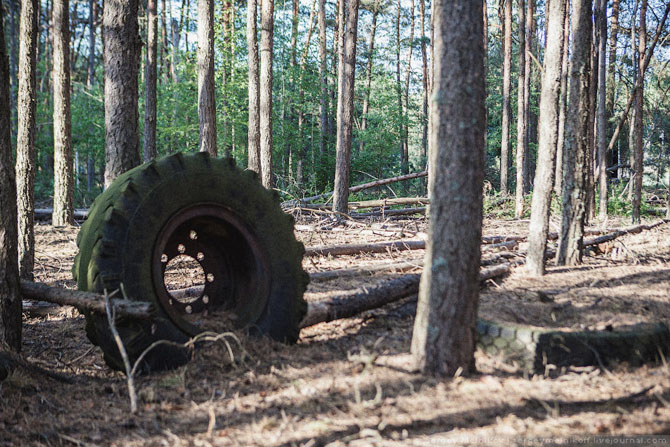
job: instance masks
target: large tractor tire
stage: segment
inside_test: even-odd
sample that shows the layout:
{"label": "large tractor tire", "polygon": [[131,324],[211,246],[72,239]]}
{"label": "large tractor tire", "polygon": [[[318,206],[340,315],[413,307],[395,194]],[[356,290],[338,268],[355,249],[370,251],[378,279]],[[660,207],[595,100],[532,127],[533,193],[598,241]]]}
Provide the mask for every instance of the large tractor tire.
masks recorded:
{"label": "large tractor tire", "polygon": [[[122,289],[127,299],[153,303],[157,317],[149,321],[117,319],[116,325],[132,363],[155,341],[164,340],[175,343],[160,343],[143,358],[141,371],[156,371],[177,367],[189,361],[190,351],[180,345],[201,332],[247,328],[251,333],[262,334],[283,342],[295,342],[299,334],[299,324],[307,309],[303,296],[309,277],[300,266],[305,248],[294,238],[292,217],[282,212],[277,194],[262,187],[254,172],[239,170],[231,159],[211,159],[205,152],[194,155],[176,154],[135,168],[120,176],[94,203],[77,239],[79,251],[75,259],[73,273],[79,289],[101,293]],[[123,370],[123,362],[104,315],[86,312],[88,338],[101,348],[108,366]],[[174,292],[168,280],[170,275],[179,280],[189,276],[200,279],[199,287],[190,287],[191,294]]]}

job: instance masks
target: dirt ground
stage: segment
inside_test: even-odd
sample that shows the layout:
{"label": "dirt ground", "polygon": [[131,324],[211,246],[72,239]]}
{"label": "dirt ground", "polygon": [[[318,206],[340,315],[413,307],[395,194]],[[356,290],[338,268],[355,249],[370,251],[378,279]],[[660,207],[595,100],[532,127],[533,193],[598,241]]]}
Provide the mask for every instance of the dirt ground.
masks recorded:
{"label": "dirt ground", "polygon": [[[233,358],[222,341],[198,350],[192,362],[175,371],[136,378],[140,407],[138,415],[130,414],[125,376],[106,367],[99,349],[91,345],[84,334],[85,318],[72,308],[27,311],[24,316],[24,354],[31,363],[71,376],[75,383],[64,383],[31,371],[17,369],[0,387],[0,444],[8,446],[324,446],[547,445],[551,442],[574,445],[598,445],[614,439],[593,437],[648,434],[670,435],[670,367],[665,363],[633,368],[623,363],[610,369],[580,366],[533,377],[484,353],[476,352],[478,374],[441,381],[413,372],[408,356],[416,301],[412,298],[355,317],[305,328],[297,345],[291,346],[239,335],[239,342],[228,337]],[[632,323],[670,320],[670,223],[646,232],[626,236],[607,247],[606,253],[589,252],[583,265],[572,269],[552,267],[542,279],[530,279],[519,266],[504,280],[489,281],[481,296],[480,316],[487,319],[571,330],[596,329]],[[328,221],[300,219],[295,234],[308,246],[425,238],[425,221],[412,219],[334,226]],[[70,270],[76,250],[76,228],[57,228],[42,224],[37,226],[36,281],[74,289]],[[369,255],[305,258],[304,267],[310,273],[401,260],[422,260],[423,250]],[[305,299],[319,301],[343,290],[369,284],[393,274],[376,274],[311,283]],[[484,235],[523,235],[527,229],[527,221],[485,221]],[[644,441],[659,445],[670,444],[670,436]],[[609,227],[626,226],[625,221],[614,221]]]}

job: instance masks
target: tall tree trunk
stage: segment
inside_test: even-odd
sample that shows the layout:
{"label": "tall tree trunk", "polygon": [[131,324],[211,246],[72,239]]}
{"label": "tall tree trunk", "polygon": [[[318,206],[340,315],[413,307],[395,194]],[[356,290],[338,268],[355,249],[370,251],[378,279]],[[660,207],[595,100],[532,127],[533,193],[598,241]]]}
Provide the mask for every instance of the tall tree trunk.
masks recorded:
{"label": "tall tree trunk", "polygon": [[[167,16],[168,12],[166,4],[166,0],[162,0],[161,17],[161,40],[160,63],[162,82],[166,83],[168,79],[169,69],[168,44],[167,29]],[[103,6],[104,9],[104,3]]]}
{"label": "tall tree trunk", "polygon": [[[415,26],[415,16],[414,12],[415,6],[414,0],[410,0],[410,28],[409,45],[407,57],[407,62],[405,82],[403,91],[404,99],[403,105],[404,113],[404,117],[402,121],[402,133],[403,155],[405,162],[405,170],[402,174],[407,174],[409,171],[409,140],[408,136],[409,132],[409,90],[411,71],[411,64],[413,49]],[[406,183],[403,183],[403,187],[406,187]]]}
{"label": "tall tree trunk", "polygon": [[16,174],[18,226],[18,245],[19,267],[21,278],[31,280],[33,276],[34,258],[34,192],[35,170],[36,94],[36,52],[39,36],[37,30],[39,0],[27,0],[22,3],[20,18],[20,40],[17,109],[17,145]]}
{"label": "tall tree trunk", "polygon": [[535,0],[526,0],[527,4],[525,34],[525,53],[524,68],[525,72],[524,77],[524,95],[523,103],[525,118],[524,150],[525,154],[524,160],[523,179],[523,194],[526,195],[530,193],[530,168],[532,156],[530,151],[531,115],[530,105],[531,97],[531,79],[533,75],[533,62],[531,56],[533,49],[535,26],[535,21],[534,17],[535,9]]}
{"label": "tall tree trunk", "polygon": [[172,17],[170,30],[171,32],[171,70],[170,72],[172,81],[175,83],[179,83],[179,78],[177,69],[179,61],[179,45],[180,37],[178,20]]}
{"label": "tall tree trunk", "polygon": [[54,28],[53,32],[54,40],[53,87],[53,102],[54,155],[55,163],[54,191],[52,221],[54,226],[70,225],[74,224],[73,198],[74,194],[73,169],[73,158],[71,132],[70,92],[69,21],[69,0],[54,0]]}
{"label": "tall tree trunk", "polygon": [[157,154],[156,141],[156,118],[157,98],[156,94],[157,82],[157,29],[158,21],[156,0],[147,0],[147,40],[145,72],[145,106],[144,129],[144,160],[145,162],[155,159]]}
{"label": "tall tree trunk", "polygon": [[272,68],[273,50],[273,38],[274,0],[262,0],[261,9],[261,32],[260,55],[260,111],[259,115],[260,129],[260,136],[261,172],[262,184],[267,188],[272,188],[274,183],[272,165],[273,138],[272,133],[272,96],[273,74]]}
{"label": "tall tree trunk", "polygon": [[[610,123],[614,116],[614,106],[616,90],[615,82],[616,68],[616,55],[619,25],[620,0],[613,0],[612,5],[612,10],[610,30],[609,51],[609,62],[607,70],[607,76],[606,115],[607,122]],[[612,150],[609,154],[609,165],[613,166],[619,164],[618,155],[618,151]],[[612,177],[618,177],[617,170],[610,174]],[[613,130],[613,126],[609,124],[610,134]]]}
{"label": "tall tree trunk", "polygon": [[338,68],[341,63],[341,56],[340,49],[341,45],[340,32],[340,21],[339,19],[340,3],[345,0],[337,0],[335,3],[336,7],[335,12],[335,20],[333,34],[332,50],[331,73],[331,77],[333,80],[333,84],[330,89],[329,106],[330,109],[328,125],[329,131],[329,137],[331,140],[336,138],[336,126],[335,121],[336,119],[338,79]]}
{"label": "tall tree trunk", "polygon": [[544,274],[544,263],[549,222],[555,158],[558,139],[558,129],[559,107],[563,50],[563,30],[566,0],[551,0],[548,5],[547,18],[547,44],[545,53],[540,102],[537,168],[535,174],[534,189],[532,197],[531,212],[528,240],[528,250],[526,260],[528,270],[532,275],[539,276]]}
{"label": "tall tree trunk", "polygon": [[248,58],[248,100],[249,104],[248,141],[248,169],[260,174],[261,173],[260,164],[260,138],[259,103],[260,99],[259,94],[259,60],[257,36],[257,4],[256,0],[248,0],[247,5],[247,43],[249,55]]}
{"label": "tall tree trunk", "polygon": [[103,13],[103,32],[105,40],[104,54],[105,82],[104,88],[105,98],[105,171],[104,175],[105,187],[109,186],[117,176],[138,165],[140,161],[139,152],[138,109],[138,74],[141,45],[138,30],[138,0],[105,1]]}
{"label": "tall tree trunk", "polygon": [[348,11],[346,15],[346,26],[339,29],[344,32],[343,47],[341,51],[342,57],[342,62],[338,71],[338,86],[337,129],[336,163],[335,180],[333,202],[333,210],[342,213],[348,213],[348,204],[350,169],[350,157],[352,141],[353,123],[353,108],[355,73],[357,31],[358,19],[358,0],[342,0],[342,5],[340,11],[340,18],[341,22],[345,21],[345,3]]}
{"label": "tall tree trunk", "polygon": [[573,11],[571,52],[569,106],[566,121],[566,135],[564,159],[564,181],[562,195],[562,220],[557,259],[558,265],[574,265],[581,262],[584,224],[586,175],[586,161],[588,146],[588,128],[593,125],[589,120],[589,107],[590,56],[592,36],[592,0],[572,0]]}
{"label": "tall tree trunk", "polygon": [[459,371],[467,372],[475,369],[476,322],[479,296],[479,270],[482,212],[482,194],[484,163],[485,84],[484,80],[482,3],[469,0],[435,0],[434,8],[435,24],[435,51],[434,96],[440,97],[440,107],[431,108],[432,117],[430,170],[433,171],[431,216],[429,229],[430,237],[425,257],[425,264],[433,266],[424,270],[421,280],[411,351],[417,365],[422,371],[444,377],[452,376]]}
{"label": "tall tree trunk", "polygon": [[[372,21],[371,25],[367,51],[366,73],[363,104],[362,108],[361,125],[361,131],[364,132],[367,130],[368,118],[371,88],[374,49],[377,24],[377,20],[379,12],[379,8],[380,0],[375,0]],[[364,148],[364,143],[361,139],[359,150],[362,152]]]}
{"label": "tall tree trunk", "polygon": [[607,219],[608,195],[607,172],[607,154],[608,138],[607,134],[606,89],[606,78],[607,74],[606,69],[607,33],[607,0],[599,0],[598,14],[596,17],[600,35],[599,65],[597,118],[598,136],[597,142],[598,146],[598,158],[599,166],[598,173],[599,193],[599,220],[604,223]]}
{"label": "tall tree trunk", "polygon": [[516,157],[516,175],[515,208],[515,218],[521,218],[524,210],[524,180],[526,176],[527,137],[526,139],[527,129],[525,101],[526,53],[526,35],[525,0],[518,0],[519,30],[518,34],[519,42],[519,67],[517,101],[517,134]]}
{"label": "tall tree trunk", "polygon": [[422,67],[422,85],[423,89],[422,94],[422,115],[421,119],[422,127],[422,141],[421,145],[422,151],[422,158],[423,162],[421,168],[423,170],[427,169],[428,143],[428,102],[429,80],[427,53],[426,37],[425,32],[425,0],[420,0],[421,41]]}
{"label": "tall tree trunk", "polygon": [[[296,174],[296,181],[300,189],[304,186],[304,164],[306,156],[306,145],[303,140],[305,116],[304,107],[304,92],[303,82],[311,39],[314,27],[316,0],[313,0],[309,18],[309,24],[304,47],[300,58],[298,82],[298,136],[297,140],[299,145],[298,152]],[[310,145],[312,144],[310,139]]]}
{"label": "tall tree trunk", "polygon": [[[0,8],[0,207],[1,211],[0,216],[0,347],[5,345],[14,350],[20,351],[22,335],[22,302],[19,284],[17,238],[17,210],[15,176],[12,160],[10,112],[10,75],[5,43],[5,37],[2,8]],[[34,4],[27,6],[25,1],[22,10],[30,10],[34,8]]]}
{"label": "tall tree trunk", "polygon": [[[595,161],[595,157],[597,149],[596,134],[596,113],[597,95],[598,75],[599,67],[598,63],[599,41],[599,26],[592,26],[592,35],[593,33],[590,55],[591,59],[590,63],[591,67],[589,86],[589,120],[591,124],[588,129],[588,148],[586,162],[587,172],[586,187],[585,218],[585,224],[588,224],[594,220],[595,216],[595,177],[594,173]],[[596,10],[599,0],[593,0]]]}
{"label": "tall tree trunk", "polygon": [[563,161],[565,137],[565,129],[568,87],[569,50],[570,23],[570,0],[566,3],[563,27],[563,50],[561,72],[561,78],[559,108],[557,150],[555,164],[555,171],[554,192],[559,199],[562,197],[563,171]]}
{"label": "tall tree trunk", "polygon": [[508,193],[508,181],[510,146],[511,101],[511,79],[512,57],[512,0],[502,0],[504,3],[504,21],[503,25],[504,35],[503,49],[504,54],[503,71],[503,93],[501,143],[500,168],[500,177],[501,181],[500,188],[501,194],[505,197]]}
{"label": "tall tree trunk", "polygon": [[[98,5],[96,0],[89,0],[89,30],[88,41],[89,51],[87,69],[87,78],[86,82],[89,89],[93,86],[95,75],[95,38],[96,32],[97,10]],[[154,4],[154,10],[155,8],[155,2]]]}
{"label": "tall tree trunk", "polygon": [[198,44],[197,50],[198,68],[198,111],[200,136],[199,151],[208,152],[212,157],[217,157],[216,112],[214,76],[214,0],[198,0],[198,18],[197,22]]}
{"label": "tall tree trunk", "polygon": [[319,170],[314,166],[316,181],[316,185],[319,190],[325,182],[324,179],[323,170],[327,153],[327,143],[329,131],[328,116],[328,88],[326,42],[326,27],[325,0],[318,0],[318,6],[319,45],[319,76],[321,84],[321,90],[319,100],[319,117],[320,123],[319,130],[320,134],[319,147]]}
{"label": "tall tree trunk", "polygon": [[633,185],[632,216],[633,224],[640,223],[640,211],[642,195],[642,187],[644,174],[643,153],[643,128],[644,90],[645,62],[647,37],[646,24],[647,0],[642,0],[640,9],[640,13],[638,61],[638,79],[639,87],[637,90],[637,98],[635,104],[635,135],[634,156],[633,171],[635,174]]}
{"label": "tall tree trunk", "polygon": [[[634,105],[629,120],[628,151],[629,163],[631,175],[634,175],[635,159],[634,161],[635,147],[635,136],[637,101],[638,97],[637,92],[634,87],[637,83],[638,68],[637,66],[638,58],[636,40],[638,36],[636,27],[637,13],[639,4],[639,0],[635,0],[632,13],[630,32],[630,38],[632,66],[632,84],[631,93]],[[628,192],[628,200],[633,202],[633,189],[634,177],[631,177]]]}
{"label": "tall tree trunk", "polygon": [[401,76],[401,41],[400,36],[401,4],[401,0],[398,0],[396,19],[395,25],[396,33],[396,84],[398,108],[398,121],[399,149],[401,164],[401,170],[402,174],[408,173],[407,160],[405,157],[404,138],[404,127],[403,98]]}
{"label": "tall tree trunk", "polygon": [[[485,92],[485,97],[488,98],[488,91],[489,87],[488,82],[488,53],[489,49],[488,44],[488,15],[487,0],[482,0],[483,16],[483,38],[484,60],[484,70]],[[484,162],[485,172],[486,172],[488,157],[488,125],[489,119],[488,106],[486,103],[485,112],[484,139]]]}

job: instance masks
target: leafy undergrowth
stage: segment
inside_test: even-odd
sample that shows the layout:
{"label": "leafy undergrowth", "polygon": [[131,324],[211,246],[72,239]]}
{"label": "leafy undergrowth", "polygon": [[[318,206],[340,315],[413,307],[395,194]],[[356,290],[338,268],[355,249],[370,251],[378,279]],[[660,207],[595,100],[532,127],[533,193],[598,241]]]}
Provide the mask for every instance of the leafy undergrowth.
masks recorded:
{"label": "leafy undergrowth", "polygon": [[[131,416],[124,375],[107,369],[99,349],[91,345],[84,335],[84,318],[71,308],[54,309],[47,315],[25,314],[24,354],[34,364],[72,376],[74,384],[63,383],[20,368],[0,385],[0,439],[3,445],[218,446],[332,446],[521,445],[533,439],[572,439],[576,442],[597,435],[661,434],[670,432],[670,367],[662,364],[632,368],[623,363],[604,369],[592,367],[569,368],[532,377],[479,351],[476,355],[478,374],[441,381],[420,375],[412,369],[409,354],[415,305],[412,298],[361,315],[304,329],[295,347],[239,335],[242,346],[232,343],[233,358],[223,343],[210,344],[196,352],[193,361],[179,370],[137,378],[140,413]],[[666,319],[670,314],[670,224],[648,232],[625,237],[602,253],[591,253],[584,265],[573,269],[551,267],[549,275],[539,280],[527,278],[519,267],[505,280],[490,283],[483,293],[480,313],[488,318],[547,326],[577,328]],[[36,281],[73,288],[70,272],[77,230],[40,225],[37,230],[38,239]],[[403,228],[401,236],[367,225],[335,226],[302,220],[298,237],[308,245],[370,242],[399,238],[415,239],[426,226],[422,220],[393,221],[393,228]],[[398,260],[421,259],[422,252],[399,252],[373,255],[306,259],[304,265],[311,272]],[[377,279],[366,276],[310,284],[307,300],[317,300]],[[523,234],[528,222],[486,221],[486,234]]]}

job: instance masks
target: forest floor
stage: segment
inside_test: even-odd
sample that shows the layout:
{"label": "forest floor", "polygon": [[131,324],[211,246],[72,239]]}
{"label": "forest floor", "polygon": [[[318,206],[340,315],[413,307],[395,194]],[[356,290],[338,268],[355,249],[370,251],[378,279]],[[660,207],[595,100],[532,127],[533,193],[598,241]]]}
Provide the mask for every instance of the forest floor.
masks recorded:
{"label": "forest floor", "polygon": [[[480,351],[476,352],[477,374],[443,381],[421,375],[412,369],[409,353],[416,302],[413,297],[363,314],[303,329],[298,345],[290,346],[240,335],[241,346],[232,343],[233,361],[222,342],[198,350],[190,363],[178,370],[136,378],[141,410],[136,416],[130,413],[125,376],[106,367],[99,348],[92,346],[84,334],[85,319],[75,309],[66,307],[24,313],[24,356],[36,365],[74,377],[75,384],[63,383],[30,371],[17,369],[0,386],[0,444],[8,446],[230,446],[429,446],[458,445],[593,445],[605,443],[599,436],[670,434],[670,366],[664,363],[632,367],[624,363],[605,367],[569,367],[532,376]],[[489,281],[481,296],[480,317],[493,320],[572,330],[597,329],[640,322],[670,322],[670,224],[618,239],[603,254],[592,251],[577,268],[550,267],[545,278],[532,279],[519,266],[503,280]],[[387,225],[356,224],[335,227],[301,219],[295,234],[306,246],[421,238],[425,229],[425,220],[396,220]],[[57,228],[43,224],[37,225],[36,281],[74,289],[70,270],[76,250],[76,228]],[[304,268],[311,273],[399,260],[420,262],[424,250],[350,256],[304,258]],[[317,300],[394,275],[387,273],[312,282],[305,299]],[[527,230],[527,221],[486,220],[484,235],[523,235]],[[669,444],[670,437],[643,440],[650,445]],[[628,221],[610,221],[608,227],[624,227]]]}

